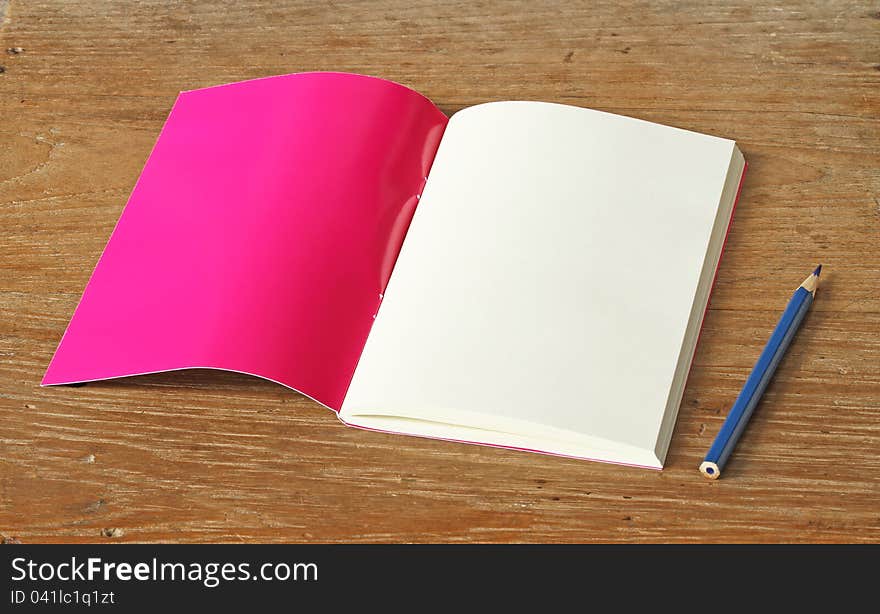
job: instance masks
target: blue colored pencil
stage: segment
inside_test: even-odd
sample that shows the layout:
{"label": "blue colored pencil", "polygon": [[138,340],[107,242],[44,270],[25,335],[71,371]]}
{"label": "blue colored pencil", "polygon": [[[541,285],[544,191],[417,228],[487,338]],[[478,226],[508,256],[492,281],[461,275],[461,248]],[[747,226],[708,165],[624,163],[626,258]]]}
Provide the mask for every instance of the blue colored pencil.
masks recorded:
{"label": "blue colored pencil", "polygon": [[701,473],[711,479],[717,479],[720,475],[776,369],[792,341],[814,299],[822,266],[820,264],[815,270],[796,290],[730,411],[722,427],[700,466]]}

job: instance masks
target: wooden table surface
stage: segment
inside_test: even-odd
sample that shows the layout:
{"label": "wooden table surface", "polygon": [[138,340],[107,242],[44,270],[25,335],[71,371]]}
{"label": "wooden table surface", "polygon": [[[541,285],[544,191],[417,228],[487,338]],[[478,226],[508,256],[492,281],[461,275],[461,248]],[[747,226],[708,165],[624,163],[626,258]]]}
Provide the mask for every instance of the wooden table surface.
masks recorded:
{"label": "wooden table surface", "polygon": [[[0,391],[0,535],[20,542],[169,541],[595,541],[876,542],[880,537],[880,18],[877,3],[820,0],[801,3],[656,2],[518,3],[390,1],[319,4],[280,2],[129,2],[0,0]],[[750,164],[664,471],[659,472],[347,429],[328,410],[282,387],[255,378],[211,371],[182,372],[44,390],[38,383],[178,91],[249,78],[309,70],[353,71],[385,77],[418,89],[449,114],[474,103],[510,98],[555,101],[615,112],[736,139]],[[721,480],[706,481],[696,469],[792,291],[819,261],[825,266],[816,303]]]}

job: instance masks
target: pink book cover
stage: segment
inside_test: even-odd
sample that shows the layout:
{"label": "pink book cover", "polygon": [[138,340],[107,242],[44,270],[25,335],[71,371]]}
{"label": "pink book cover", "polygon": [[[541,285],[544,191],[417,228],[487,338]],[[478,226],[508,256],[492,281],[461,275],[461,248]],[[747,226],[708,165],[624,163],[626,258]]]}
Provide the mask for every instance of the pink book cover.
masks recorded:
{"label": "pink book cover", "polygon": [[292,388],[337,411],[341,406],[448,119],[424,96],[403,86],[377,78],[339,73],[305,73],[260,79],[180,93],[42,381],[43,385],[72,383],[186,368],[216,368],[256,375]]}

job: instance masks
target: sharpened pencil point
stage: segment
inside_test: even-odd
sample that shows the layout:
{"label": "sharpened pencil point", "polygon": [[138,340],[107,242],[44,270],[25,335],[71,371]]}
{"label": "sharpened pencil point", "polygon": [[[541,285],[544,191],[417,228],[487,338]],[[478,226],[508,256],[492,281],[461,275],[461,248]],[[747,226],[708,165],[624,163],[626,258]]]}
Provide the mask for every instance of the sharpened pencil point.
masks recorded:
{"label": "sharpened pencil point", "polygon": [[813,274],[814,275],[818,277],[820,274],[822,267],[821,263],[814,271]]}

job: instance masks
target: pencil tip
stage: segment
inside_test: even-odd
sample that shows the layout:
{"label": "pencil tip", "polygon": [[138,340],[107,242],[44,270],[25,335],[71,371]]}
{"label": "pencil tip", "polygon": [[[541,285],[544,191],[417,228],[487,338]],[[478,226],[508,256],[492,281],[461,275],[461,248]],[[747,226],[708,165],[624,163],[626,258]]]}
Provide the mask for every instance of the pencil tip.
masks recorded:
{"label": "pencil tip", "polygon": [[818,277],[820,274],[822,267],[821,263],[814,271],[813,274],[814,275]]}

